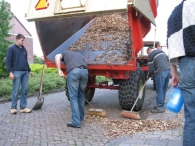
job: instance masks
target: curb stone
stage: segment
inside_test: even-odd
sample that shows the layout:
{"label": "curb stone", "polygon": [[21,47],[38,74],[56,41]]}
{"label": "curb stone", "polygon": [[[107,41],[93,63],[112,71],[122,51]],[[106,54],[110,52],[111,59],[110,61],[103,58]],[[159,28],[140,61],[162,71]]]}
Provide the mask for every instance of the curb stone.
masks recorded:
{"label": "curb stone", "polygon": [[[42,95],[47,95],[48,94],[61,92],[66,90],[62,89],[56,89],[58,90],[54,90],[43,92]],[[1,99],[0,97],[0,104],[7,103],[5,102],[10,102],[11,100],[11,98],[3,98]],[[35,94],[31,94],[27,95],[27,98],[33,98],[34,96],[38,96],[39,93],[33,93]],[[20,97],[20,96],[19,95],[19,97]]]}

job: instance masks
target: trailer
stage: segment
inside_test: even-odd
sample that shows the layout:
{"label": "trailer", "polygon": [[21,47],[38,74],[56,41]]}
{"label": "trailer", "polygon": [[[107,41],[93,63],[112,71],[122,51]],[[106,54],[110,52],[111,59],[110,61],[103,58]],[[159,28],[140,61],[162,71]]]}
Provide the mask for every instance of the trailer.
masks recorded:
{"label": "trailer", "polygon": [[[122,109],[126,110],[130,110],[137,97],[140,90],[143,86],[145,82],[147,70],[147,63],[142,63],[147,59],[140,58],[137,54],[144,47],[143,39],[151,29],[151,24],[155,25],[155,18],[157,15],[158,0],[89,0],[30,0],[28,11],[25,18],[29,21],[35,21],[36,29],[47,67],[57,68],[56,67],[54,60],[55,55],[66,50],[76,51],[83,54],[88,65],[89,76],[85,96],[88,101],[92,100],[95,92],[95,88],[118,90],[119,103]],[[144,89],[134,109],[135,110],[141,110],[143,105],[145,94],[145,89]],[[96,83],[96,76],[104,76],[112,80],[112,85],[107,81]],[[64,73],[66,74],[66,67],[62,62],[61,66]],[[69,96],[66,87],[66,95]]]}

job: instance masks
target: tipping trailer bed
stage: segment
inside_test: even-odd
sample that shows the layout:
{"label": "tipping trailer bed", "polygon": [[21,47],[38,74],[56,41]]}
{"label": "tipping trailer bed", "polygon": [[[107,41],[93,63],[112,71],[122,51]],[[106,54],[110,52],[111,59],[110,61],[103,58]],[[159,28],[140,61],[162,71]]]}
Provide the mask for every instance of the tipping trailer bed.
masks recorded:
{"label": "tipping trailer bed", "polygon": [[[122,108],[126,110],[130,110],[137,96],[139,91],[144,84],[145,80],[145,74],[139,65],[136,57],[138,52],[143,48],[143,39],[150,30],[151,28],[151,23],[155,23],[144,12],[152,13],[152,17],[156,17],[157,13],[157,0],[150,0],[146,1],[136,0],[128,0],[128,4],[133,3],[139,7],[135,7],[128,5],[126,11],[118,12],[113,11],[109,14],[101,12],[101,14],[97,15],[93,12],[86,16],[84,12],[78,12],[75,18],[71,11],[71,13],[65,13],[63,16],[62,13],[56,14],[50,16],[42,17],[40,14],[36,21],[35,15],[32,19],[27,16],[30,21],[34,19],[38,35],[46,63],[48,67],[56,67],[54,61],[55,55],[64,51],[69,50],[81,52],[84,56],[88,65],[89,77],[86,93],[86,98],[91,102],[96,88],[116,89],[119,90],[119,101]],[[95,80],[96,76],[104,76],[113,80],[113,84],[109,86],[108,82],[105,82],[97,84]],[[145,93],[144,89],[143,92],[134,109],[137,110],[141,109],[143,104]],[[62,63],[62,69],[66,75],[66,68]],[[141,5],[144,3],[149,5]],[[34,0],[31,0],[31,5]],[[28,12],[31,13],[32,10]],[[65,17],[70,15],[70,17]],[[69,96],[67,92],[67,96]]]}
{"label": "tipping trailer bed", "polygon": [[[126,13],[116,13],[114,14],[110,14],[97,17],[91,20],[87,17],[84,17],[83,20],[77,21],[74,20],[77,24],[74,26],[78,28],[78,22],[82,24],[90,20],[86,25],[76,32],[69,38],[60,45],[58,43],[56,40],[62,39],[63,42],[64,38],[60,36],[67,37],[70,31],[74,30],[73,23],[70,23],[72,19],[61,19],[57,20],[50,20],[49,22],[45,21],[36,22],[36,26],[38,30],[40,39],[42,42],[43,48],[48,48],[44,51],[48,54],[48,58],[52,61],[54,61],[54,57],[56,53],[60,53],[66,50],[73,51],[81,52],[85,58],[88,65],[93,64],[119,64],[117,65],[123,64],[127,64],[131,56],[131,48],[130,31],[128,25],[128,19]],[[49,41],[44,40],[45,36],[49,36],[49,34],[54,34],[54,32],[57,32],[55,38],[54,36],[53,41]],[[52,48],[53,45],[58,46],[54,51]],[[62,27],[55,27],[60,26]],[[68,25],[67,23],[68,20]]]}

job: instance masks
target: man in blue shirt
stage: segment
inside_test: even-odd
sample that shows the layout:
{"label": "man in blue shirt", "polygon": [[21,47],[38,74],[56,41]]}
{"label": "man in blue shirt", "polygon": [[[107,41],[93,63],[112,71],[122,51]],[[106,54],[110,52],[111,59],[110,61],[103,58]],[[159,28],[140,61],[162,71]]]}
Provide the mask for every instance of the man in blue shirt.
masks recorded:
{"label": "man in blue shirt", "polygon": [[8,48],[6,56],[6,66],[9,73],[9,78],[14,81],[13,82],[12,101],[11,110],[11,114],[15,114],[17,113],[17,109],[18,91],[21,83],[20,105],[20,112],[23,113],[30,113],[31,111],[31,109],[27,108],[27,100],[28,82],[28,74],[29,72],[32,77],[33,75],[33,73],[32,73],[28,63],[27,54],[27,52],[24,46],[23,45],[25,39],[24,35],[20,34],[19,33],[16,37],[16,43]]}

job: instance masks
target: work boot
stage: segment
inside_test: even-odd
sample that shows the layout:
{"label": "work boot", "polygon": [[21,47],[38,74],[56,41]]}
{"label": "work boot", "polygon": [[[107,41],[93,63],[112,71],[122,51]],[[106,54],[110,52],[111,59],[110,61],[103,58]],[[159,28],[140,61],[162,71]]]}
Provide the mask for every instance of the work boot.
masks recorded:
{"label": "work boot", "polygon": [[74,125],[70,122],[68,122],[67,125],[67,127],[78,128],[82,128],[80,126],[76,126]]}
{"label": "work boot", "polygon": [[20,112],[21,113],[31,113],[32,111],[32,110],[28,108],[23,108],[25,109],[21,109]]}
{"label": "work boot", "polygon": [[154,107],[151,111],[153,113],[164,113],[165,111],[165,109],[163,108],[158,107]]}
{"label": "work boot", "polygon": [[158,106],[154,106],[153,109],[156,109],[157,107]]}
{"label": "work boot", "polygon": [[17,110],[15,109],[11,109],[11,114],[17,114]]}

